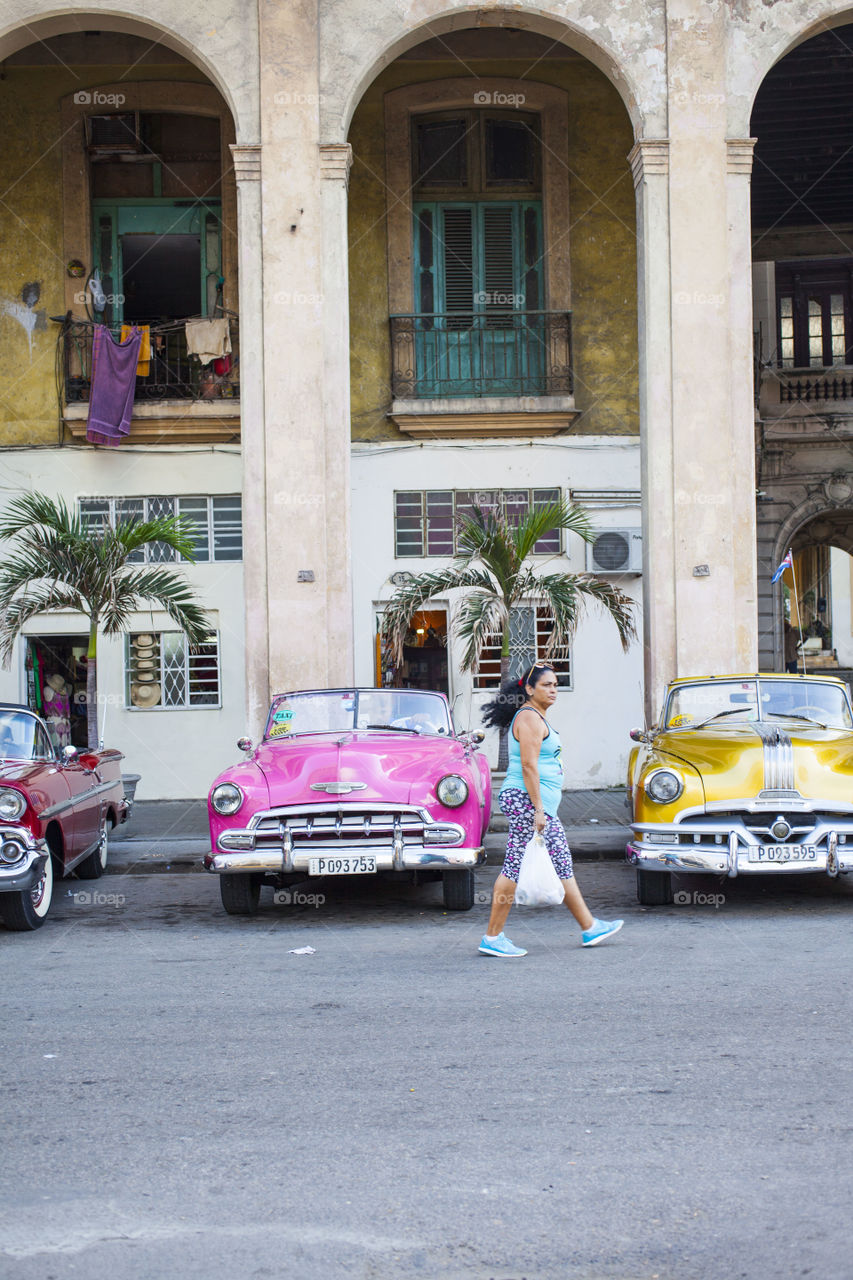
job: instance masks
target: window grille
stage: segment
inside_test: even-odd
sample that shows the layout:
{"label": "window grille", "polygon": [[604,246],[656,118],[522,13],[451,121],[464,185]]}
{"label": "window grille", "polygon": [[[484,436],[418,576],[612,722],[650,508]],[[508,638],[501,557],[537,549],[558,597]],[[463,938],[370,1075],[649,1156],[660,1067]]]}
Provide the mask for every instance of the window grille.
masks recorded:
{"label": "window grille", "polygon": [[[560,688],[571,688],[571,655],[567,646],[546,659],[546,651],[553,625],[553,617],[547,607],[519,606],[510,611],[510,656],[509,675],[516,680],[526,676],[534,662],[546,660],[554,667]],[[500,686],[501,636],[495,636],[490,644],[484,647],[474,678],[474,688],[483,690],[496,689]]]}
{"label": "window grille", "polygon": [[[95,529],[108,523],[114,527],[117,520],[134,518],[144,520],[168,516],[180,516],[192,521],[194,526],[191,534],[197,562],[242,561],[242,501],[240,495],[219,496],[158,496],[127,498],[111,497],[80,498],[78,507],[85,526]],[[157,541],[128,556],[129,563],[159,563],[179,561],[183,558],[163,543]]]}
{"label": "window grille", "polygon": [[158,632],[137,632],[127,638],[125,662],[126,686],[126,707],[135,710],[157,710],[220,706],[219,633],[211,632],[195,650],[191,650],[184,632]]}
{"label": "window grille", "polygon": [[[456,523],[459,516],[470,512],[473,505],[504,514],[511,525],[516,525],[531,510],[560,502],[561,490],[555,489],[531,489],[460,491],[398,491],[395,495],[395,554],[397,558],[420,557],[450,557],[456,554]],[[535,544],[534,554],[559,554],[562,547],[561,530],[553,530]]]}

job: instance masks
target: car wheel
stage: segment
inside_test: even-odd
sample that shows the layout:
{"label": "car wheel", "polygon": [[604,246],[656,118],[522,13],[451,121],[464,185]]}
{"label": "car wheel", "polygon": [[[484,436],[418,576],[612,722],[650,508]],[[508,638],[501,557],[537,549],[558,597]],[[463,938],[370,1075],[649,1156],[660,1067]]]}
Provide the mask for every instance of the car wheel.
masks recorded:
{"label": "car wheel", "polygon": [[109,829],[106,823],[100,832],[99,843],[95,850],[90,854],[74,869],[78,878],[87,880],[100,878],[105,872],[108,859],[109,835]]}
{"label": "car wheel", "polygon": [[474,902],[475,883],[473,871],[467,869],[463,871],[447,872],[443,873],[443,901],[445,909],[453,911],[465,911],[470,910]]}
{"label": "car wheel", "polygon": [[644,905],[655,906],[668,905],[672,903],[672,878],[670,872],[658,872],[637,868],[637,893],[638,901]]}
{"label": "car wheel", "polygon": [[220,889],[222,904],[226,912],[233,915],[253,915],[257,912],[260,895],[260,880],[255,875],[244,873],[228,873],[220,875]]}
{"label": "car wheel", "polygon": [[26,892],[4,893],[0,894],[0,918],[7,929],[15,931],[29,931],[37,929],[43,924],[51,905],[53,893],[54,878],[52,857],[48,856],[42,877],[32,889]]}

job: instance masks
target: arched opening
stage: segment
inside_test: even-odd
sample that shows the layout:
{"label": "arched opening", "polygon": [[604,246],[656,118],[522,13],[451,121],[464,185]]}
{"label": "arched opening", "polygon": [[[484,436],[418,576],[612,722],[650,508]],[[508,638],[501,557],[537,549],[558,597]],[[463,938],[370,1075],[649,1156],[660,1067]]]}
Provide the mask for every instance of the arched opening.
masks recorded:
{"label": "arched opening", "polygon": [[[628,157],[634,142],[632,123],[620,94],[602,70],[572,48],[536,32],[486,25],[428,35],[404,50],[364,87],[349,129],[352,159],[349,188],[353,579],[356,681],[370,683],[376,678],[376,618],[402,575],[433,572],[454,557],[457,520],[476,503],[512,521],[559,498],[591,501],[593,522],[603,531],[618,529],[630,553],[616,566],[595,566],[576,536],[544,538],[533,557],[544,570],[606,572],[639,601],[641,536],[635,187]],[[570,785],[615,783],[620,776],[628,721],[641,715],[642,653],[639,645],[623,658],[610,620],[591,613],[571,653],[559,657],[562,713],[602,725],[598,747],[566,760]],[[430,604],[450,620],[446,665],[449,691],[464,724],[479,725],[479,705],[493,694],[500,666],[490,648],[475,672],[461,672],[462,646],[452,633],[453,599],[445,592]],[[511,663],[520,673],[544,654],[552,622],[526,599],[511,622]],[[604,686],[615,716],[592,709]]]}
{"label": "arched opening", "polygon": [[756,141],[752,185],[753,275],[757,429],[759,636],[760,666],[778,670],[792,644],[770,580],[787,539],[802,559],[801,570],[816,581],[806,589],[805,615],[813,650],[821,628],[832,638],[840,625],[831,618],[833,593],[840,598],[843,573],[838,557],[849,551],[837,529],[846,523],[841,507],[848,491],[849,440],[853,434],[853,159],[853,84],[848,73],[853,45],[853,24],[847,22],[804,39],[769,70],[756,96],[750,126]]}
{"label": "arched opening", "polygon": [[783,641],[780,669],[841,675],[850,682],[853,673],[853,508],[825,508],[803,522],[790,539],[791,567],[785,570],[778,584]]}

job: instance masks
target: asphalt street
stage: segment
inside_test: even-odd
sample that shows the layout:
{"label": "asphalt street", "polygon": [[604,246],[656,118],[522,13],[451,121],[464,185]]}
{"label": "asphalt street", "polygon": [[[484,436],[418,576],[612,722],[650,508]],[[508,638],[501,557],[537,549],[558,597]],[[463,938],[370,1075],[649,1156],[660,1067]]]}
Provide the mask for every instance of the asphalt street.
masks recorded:
{"label": "asphalt street", "polygon": [[564,910],[513,911],[507,932],[530,953],[519,961],[478,956],[495,867],[480,871],[478,901],[470,913],[444,913],[438,887],[402,888],[372,879],[307,883],[290,904],[266,898],[255,920],[225,917],[209,875],[110,875],[96,882],[62,882],[46,927],[32,935],[1,934],[6,1009],[2,1024],[4,1176],[0,1274],[25,1280],[284,1277],[296,1280],[567,1280],[692,1280],[850,1277],[853,884],[784,879],[689,886],[690,902],[665,908],[639,908],[628,867],[596,861],[578,866],[579,881],[597,915],[625,917],[624,930],[606,945],[586,951]]}

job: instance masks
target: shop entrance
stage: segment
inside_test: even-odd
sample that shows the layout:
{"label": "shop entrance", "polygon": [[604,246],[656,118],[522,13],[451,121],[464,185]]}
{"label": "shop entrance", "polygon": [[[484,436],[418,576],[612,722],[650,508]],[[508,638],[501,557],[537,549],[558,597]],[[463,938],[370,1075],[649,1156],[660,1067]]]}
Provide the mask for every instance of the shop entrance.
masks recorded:
{"label": "shop entrance", "polygon": [[87,634],[28,636],[26,640],[25,662],[26,676],[26,698],[28,706],[44,718],[55,747],[60,750],[69,745],[85,748],[87,743],[86,694],[86,658],[88,639]]}
{"label": "shop entrance", "polygon": [[[447,649],[447,612],[444,608],[416,612],[403,647],[403,661],[399,667],[394,665],[386,648],[377,642],[377,685],[441,692],[449,696]],[[378,617],[377,622],[377,636],[380,621]]]}

